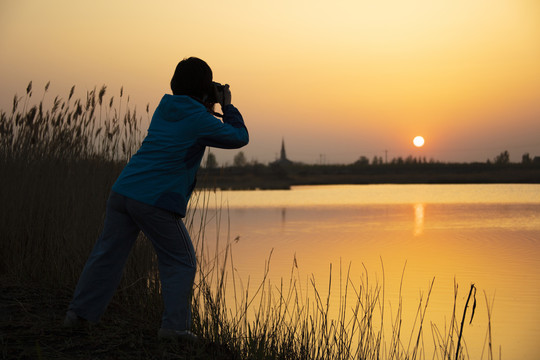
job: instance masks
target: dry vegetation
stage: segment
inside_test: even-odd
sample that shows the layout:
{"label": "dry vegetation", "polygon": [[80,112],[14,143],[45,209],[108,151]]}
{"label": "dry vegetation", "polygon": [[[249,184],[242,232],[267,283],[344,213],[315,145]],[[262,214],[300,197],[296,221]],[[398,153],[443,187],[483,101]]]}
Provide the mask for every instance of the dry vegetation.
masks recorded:
{"label": "dry vegetation", "polygon": [[[88,93],[85,101],[72,99],[73,88],[66,101],[56,96],[50,109],[43,109],[43,99],[36,105],[31,105],[32,88],[30,83],[25,96],[14,98],[12,113],[0,112],[0,164],[2,171],[0,191],[2,240],[0,244],[2,293],[0,342],[3,358],[102,358],[149,359],[153,358],[238,359],[412,359],[425,357],[421,339],[425,329],[424,318],[431,289],[419,306],[412,334],[402,334],[401,305],[394,314],[385,314],[384,284],[354,283],[344,269],[340,269],[340,304],[330,304],[330,291],[319,290],[314,279],[303,287],[296,266],[292,265],[290,279],[276,284],[268,280],[269,259],[262,283],[253,285],[244,284],[234,272],[231,239],[206,239],[205,226],[218,226],[226,235],[228,223],[225,209],[212,216],[207,210],[209,198],[207,190],[194,193],[186,223],[193,237],[199,259],[199,269],[193,296],[194,330],[203,339],[198,344],[188,347],[172,343],[160,343],[156,336],[162,309],[155,255],[149,242],[141,235],[130,256],[121,285],[101,323],[82,331],[66,332],[60,324],[75,284],[102,224],[106,200],[111,186],[126,160],[141,142],[140,119],[123,101],[122,91],[117,102],[104,100],[106,87]],[[442,329],[432,325],[436,359],[460,359],[468,357],[460,325],[467,324],[464,313],[474,311],[472,300],[459,310],[456,289],[453,313],[448,325]],[[392,328],[384,330],[383,317],[392,317]],[[209,255],[208,247],[223,249],[215,255]],[[491,340],[485,356],[491,358]]]}

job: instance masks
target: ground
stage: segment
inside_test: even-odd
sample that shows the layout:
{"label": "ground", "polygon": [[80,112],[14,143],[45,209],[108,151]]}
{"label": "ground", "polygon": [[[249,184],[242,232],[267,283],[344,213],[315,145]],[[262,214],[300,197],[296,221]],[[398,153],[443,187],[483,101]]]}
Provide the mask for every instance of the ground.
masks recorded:
{"label": "ground", "polygon": [[0,358],[5,359],[233,359],[237,357],[227,349],[202,340],[196,345],[157,340],[157,329],[143,321],[144,314],[126,316],[121,307],[112,304],[99,324],[76,331],[66,330],[61,326],[71,294],[68,290],[48,289],[35,284],[22,284],[18,281],[0,277]]}

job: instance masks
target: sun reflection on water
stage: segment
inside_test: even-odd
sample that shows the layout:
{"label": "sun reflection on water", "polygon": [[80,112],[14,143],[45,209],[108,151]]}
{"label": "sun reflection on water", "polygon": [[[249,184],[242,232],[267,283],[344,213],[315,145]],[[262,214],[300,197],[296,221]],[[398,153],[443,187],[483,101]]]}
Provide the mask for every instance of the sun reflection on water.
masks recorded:
{"label": "sun reflection on water", "polygon": [[414,232],[414,236],[418,236],[422,234],[424,229],[424,218],[425,208],[423,203],[417,203],[415,204],[414,205],[415,223]]}

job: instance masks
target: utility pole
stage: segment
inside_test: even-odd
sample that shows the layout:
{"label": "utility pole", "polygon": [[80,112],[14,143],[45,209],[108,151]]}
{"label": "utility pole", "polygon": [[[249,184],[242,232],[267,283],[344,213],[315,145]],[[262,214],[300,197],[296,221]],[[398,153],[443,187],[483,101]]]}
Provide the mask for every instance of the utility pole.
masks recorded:
{"label": "utility pole", "polygon": [[387,156],[388,150],[385,150],[385,164],[388,164],[388,161]]}

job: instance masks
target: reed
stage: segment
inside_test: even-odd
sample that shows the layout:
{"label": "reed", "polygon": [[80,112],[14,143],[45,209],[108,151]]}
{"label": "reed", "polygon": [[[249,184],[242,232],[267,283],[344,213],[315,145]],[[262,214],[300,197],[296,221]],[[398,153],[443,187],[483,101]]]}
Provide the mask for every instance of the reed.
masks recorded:
{"label": "reed", "polygon": [[[0,163],[2,170],[0,197],[2,208],[0,227],[2,235],[0,271],[23,281],[37,281],[50,288],[73,289],[102,225],[106,200],[111,186],[125,163],[138,147],[142,139],[141,125],[143,120],[129,105],[129,98],[123,106],[123,88],[116,105],[113,97],[106,101],[106,86],[88,92],[85,99],[74,99],[74,86],[65,100],[55,96],[49,109],[43,107],[49,84],[45,86],[44,93],[38,105],[31,105],[33,88],[30,82],[23,97],[14,96],[12,113],[0,112]],[[411,334],[403,334],[403,313],[401,295],[396,313],[386,314],[384,274],[382,284],[370,281],[366,271],[360,282],[350,277],[350,268],[339,264],[338,275],[330,264],[327,290],[323,292],[313,277],[303,281],[295,258],[292,263],[289,279],[274,283],[269,276],[271,253],[263,268],[263,280],[255,284],[237,274],[234,265],[234,240],[230,238],[229,213],[213,190],[197,190],[193,196],[185,222],[192,235],[198,258],[198,273],[193,292],[194,331],[203,337],[203,344],[217,344],[241,359],[408,359],[425,358],[423,342],[426,311],[433,286],[432,282],[425,298],[420,301]],[[113,301],[135,314],[144,314],[145,322],[137,325],[158,328],[162,309],[156,257],[150,243],[141,234],[130,255],[120,287]],[[464,322],[458,332],[457,285],[449,328],[442,331],[431,323],[432,336],[436,351],[433,358],[456,359],[467,358],[466,343],[462,337]],[[216,226],[217,239],[209,239],[205,231],[210,226]],[[488,355],[492,359],[491,320],[488,325],[489,342]],[[339,289],[337,304],[332,291],[336,282]],[[385,332],[385,320],[389,315],[392,328]]]}

